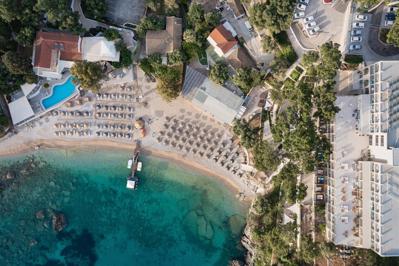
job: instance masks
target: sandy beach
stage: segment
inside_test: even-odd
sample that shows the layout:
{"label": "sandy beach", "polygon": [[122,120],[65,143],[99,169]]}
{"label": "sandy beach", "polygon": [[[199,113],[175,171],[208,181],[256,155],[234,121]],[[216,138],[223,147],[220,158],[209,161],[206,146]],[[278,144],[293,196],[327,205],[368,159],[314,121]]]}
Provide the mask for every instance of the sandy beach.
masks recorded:
{"label": "sandy beach", "polygon": [[[56,139],[49,140],[41,139],[17,145],[9,149],[0,149],[0,157],[4,157],[18,155],[31,152],[37,149],[66,149],[71,150],[94,149],[102,149],[106,148],[120,150],[134,150],[134,144],[123,143],[115,141],[101,140],[86,140],[82,141],[54,140]],[[244,193],[245,196],[244,201],[250,201],[255,195],[242,183],[219,173],[210,167],[191,160],[186,160],[182,155],[175,153],[154,148],[142,147],[141,150],[143,154],[163,158],[173,162],[193,169],[206,175],[217,177],[237,193]]]}
{"label": "sandy beach", "polygon": [[[141,150],[145,153],[171,160],[179,164],[194,168],[208,175],[217,177],[240,194],[251,199],[257,192],[261,193],[263,188],[258,181],[252,178],[254,174],[242,169],[241,164],[248,165],[248,159],[245,151],[235,139],[229,127],[217,121],[212,117],[197,109],[188,101],[180,97],[169,103],[164,101],[156,92],[156,83],[146,80],[142,71],[138,71],[137,85],[126,85],[131,86],[129,90],[118,85],[103,89],[103,95],[97,94],[97,98],[91,101],[73,105],[66,104],[57,109],[56,113],[50,112],[20,128],[14,133],[10,133],[0,140],[0,156],[10,156],[32,151],[38,148],[75,149],[94,148],[111,148],[129,150],[133,150],[135,143],[139,140]],[[145,122],[146,136],[143,138],[134,123],[138,117]],[[134,101],[117,97],[109,97],[110,94],[115,95],[125,94],[141,96],[141,101]]]}

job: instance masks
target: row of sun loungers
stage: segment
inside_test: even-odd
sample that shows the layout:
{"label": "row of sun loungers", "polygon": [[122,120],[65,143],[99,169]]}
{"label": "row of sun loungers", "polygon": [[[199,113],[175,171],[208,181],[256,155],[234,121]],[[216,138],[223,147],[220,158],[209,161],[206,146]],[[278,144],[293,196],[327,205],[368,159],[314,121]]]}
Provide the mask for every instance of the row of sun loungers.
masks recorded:
{"label": "row of sun loungers", "polygon": [[134,96],[134,95],[122,93],[97,93],[96,97],[98,101],[99,100],[124,100],[138,102],[142,99],[142,96],[140,95],[137,97]]}
{"label": "row of sun loungers", "polygon": [[89,111],[65,111],[59,110],[61,111],[55,110],[51,112],[52,116],[72,117],[89,117],[93,115],[93,112]]}
{"label": "row of sun loungers", "polygon": [[96,106],[97,112],[98,110],[113,111],[124,111],[133,112],[134,110],[135,109],[131,106],[123,105],[115,105],[101,104],[97,104]]}
{"label": "row of sun loungers", "polygon": [[79,137],[86,136],[92,136],[92,132],[89,130],[68,130],[64,131],[55,131],[55,135],[58,136],[81,136]]}
{"label": "row of sun loungers", "polygon": [[124,113],[120,113],[102,112],[97,112],[95,116],[97,118],[102,118],[119,119],[132,119],[134,118],[134,114],[129,113],[129,114]]}
{"label": "row of sun loungers", "polygon": [[91,125],[91,123],[87,122],[78,122],[70,123],[66,122],[64,123],[57,123],[53,126],[56,128],[67,128],[65,129],[72,128],[89,128]]}
{"label": "row of sun loungers", "polygon": [[104,123],[106,124],[97,124],[97,129],[103,129],[124,130],[128,130],[126,131],[131,132],[133,131],[133,127],[132,125],[120,124],[116,123],[112,124]]}
{"label": "row of sun loungers", "polygon": [[96,134],[97,137],[115,138],[133,139],[133,134],[129,133],[119,132],[101,131],[97,131]]}

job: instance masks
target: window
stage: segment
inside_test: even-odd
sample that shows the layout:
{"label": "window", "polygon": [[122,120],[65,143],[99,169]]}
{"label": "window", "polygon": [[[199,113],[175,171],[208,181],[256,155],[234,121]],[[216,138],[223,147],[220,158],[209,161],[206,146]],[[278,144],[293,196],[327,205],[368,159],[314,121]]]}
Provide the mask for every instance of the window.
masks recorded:
{"label": "window", "polygon": [[381,135],[380,142],[380,146],[384,146],[384,135]]}
{"label": "window", "polygon": [[375,145],[378,146],[379,144],[379,136],[377,135],[375,135]]}
{"label": "window", "polygon": [[372,145],[372,139],[373,139],[371,134],[370,136],[369,134],[369,145]]}

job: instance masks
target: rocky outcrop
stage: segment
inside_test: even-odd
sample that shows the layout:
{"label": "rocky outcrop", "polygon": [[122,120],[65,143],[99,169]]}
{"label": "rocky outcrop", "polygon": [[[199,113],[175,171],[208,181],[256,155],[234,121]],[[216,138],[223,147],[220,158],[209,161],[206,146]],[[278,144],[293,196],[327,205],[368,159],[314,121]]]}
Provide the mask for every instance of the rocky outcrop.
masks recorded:
{"label": "rocky outcrop", "polygon": [[244,265],[241,261],[237,260],[233,260],[229,262],[229,266],[244,266]]}
{"label": "rocky outcrop", "polygon": [[54,231],[57,232],[61,232],[67,225],[67,221],[66,217],[63,213],[59,212],[53,212],[52,217],[52,226]]}
{"label": "rocky outcrop", "polygon": [[255,249],[254,250],[253,244],[251,240],[251,235],[250,228],[247,224],[244,230],[243,237],[242,235],[241,242],[242,246],[247,250],[246,257],[245,259],[246,265],[253,265],[253,261]]}

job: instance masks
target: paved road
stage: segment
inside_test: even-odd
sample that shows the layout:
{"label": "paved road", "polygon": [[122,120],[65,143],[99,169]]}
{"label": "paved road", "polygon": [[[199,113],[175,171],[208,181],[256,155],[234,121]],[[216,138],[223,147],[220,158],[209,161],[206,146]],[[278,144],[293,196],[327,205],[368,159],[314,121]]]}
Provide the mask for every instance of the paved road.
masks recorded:
{"label": "paved road", "polygon": [[86,18],[81,7],[81,0],[72,0],[71,6],[72,10],[72,11],[77,12],[79,13],[80,19],[79,19],[83,27],[84,28],[88,30],[91,28],[101,27],[108,28],[109,26],[103,23],[90,19]]}

